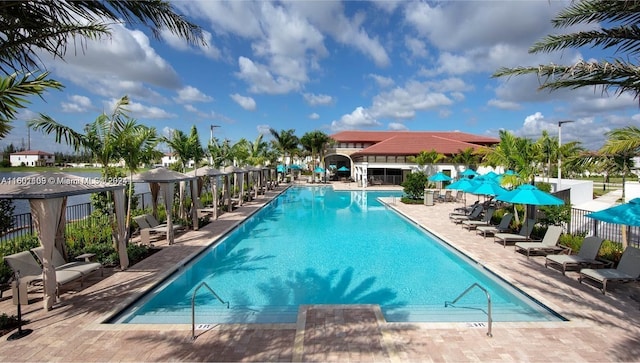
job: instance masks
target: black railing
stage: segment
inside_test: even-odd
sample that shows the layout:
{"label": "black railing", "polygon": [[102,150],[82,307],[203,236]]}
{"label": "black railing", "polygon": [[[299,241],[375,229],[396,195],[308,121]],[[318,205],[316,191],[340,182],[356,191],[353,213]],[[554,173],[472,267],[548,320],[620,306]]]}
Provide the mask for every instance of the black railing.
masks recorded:
{"label": "black railing", "polygon": [[[572,208],[571,213],[571,219],[568,225],[568,233],[573,234],[580,234],[593,235],[618,243],[622,243],[622,225],[599,221],[592,218],[586,217],[586,215],[593,212],[586,210]],[[630,246],[640,247],[640,227],[627,226],[628,234],[628,242]]]}
{"label": "black railing", "polygon": [[[68,222],[66,226],[68,229],[71,225],[76,228],[89,228],[95,223],[99,223],[104,224],[102,219],[110,218],[104,214],[97,216],[92,216],[93,208],[92,203],[82,203],[73,205],[67,206],[66,211],[66,218]],[[16,238],[30,236],[36,232],[32,220],[31,213],[23,213],[12,216],[12,223],[10,228],[6,231],[0,234],[0,243]],[[136,194],[137,200],[137,208],[143,209],[151,207],[151,192]]]}

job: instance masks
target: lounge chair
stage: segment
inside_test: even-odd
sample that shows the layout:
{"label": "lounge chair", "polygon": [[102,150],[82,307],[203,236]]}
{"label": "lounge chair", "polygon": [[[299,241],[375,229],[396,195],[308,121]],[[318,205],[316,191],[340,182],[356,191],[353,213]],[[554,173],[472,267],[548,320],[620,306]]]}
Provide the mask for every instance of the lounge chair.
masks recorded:
{"label": "lounge chair", "polygon": [[473,203],[473,204],[466,206],[454,208],[453,213],[452,211],[449,215],[450,217],[456,215],[467,215],[472,211],[475,206],[479,204],[479,200],[478,200]]}
{"label": "lounge chair", "polygon": [[[99,270],[101,272],[101,276],[105,276],[102,267],[103,267],[101,263],[96,262],[76,261],[71,262],[67,262],[57,248],[54,248],[53,252],[53,256],[52,263],[56,270],[67,270],[76,271],[81,273],[83,277],[91,273]],[[42,263],[44,254],[44,247],[40,246],[32,249],[31,250]]]}
{"label": "lounge chair", "polygon": [[497,233],[506,233],[510,231],[510,225],[513,217],[513,213],[505,213],[501,219],[500,223],[498,225],[484,226],[480,226],[476,227],[476,234],[482,234],[485,239],[488,234],[494,235]]}
{"label": "lounge chair", "polygon": [[461,224],[462,224],[462,228],[465,228],[469,230],[473,230],[477,228],[479,226],[488,226],[490,223],[493,216],[495,212],[495,208],[490,206],[484,214],[482,219],[480,220],[463,220]]}
{"label": "lounge chair", "polygon": [[547,254],[560,253],[569,251],[571,250],[567,247],[557,245],[562,232],[562,227],[560,226],[550,225],[548,228],[541,242],[516,242],[514,252],[520,252],[527,255],[527,259],[533,253],[546,255]]}
{"label": "lounge chair", "polygon": [[640,249],[633,247],[627,247],[623,253],[617,268],[591,269],[589,268],[580,270],[580,275],[578,279],[581,284],[585,279],[602,285],[601,292],[605,294],[608,283],[613,281],[616,282],[625,282],[638,281],[640,278]]}
{"label": "lounge chair", "polygon": [[516,242],[530,241],[530,234],[532,233],[535,223],[535,219],[528,219],[522,226],[518,234],[510,233],[498,233],[494,234],[494,241],[503,243],[503,247],[506,247],[507,243]]}
{"label": "lounge chair", "polygon": [[483,211],[483,206],[479,204],[473,207],[473,209],[469,215],[450,215],[450,220],[457,224],[462,223],[462,221],[469,220],[479,220]]}
{"label": "lounge chair", "polygon": [[561,271],[563,275],[569,270],[578,270],[585,267],[592,268],[601,267],[606,265],[605,262],[597,260],[597,256],[604,239],[596,236],[591,236],[585,238],[577,254],[573,255],[568,254],[552,255],[546,257],[545,266],[557,269]]}
{"label": "lounge chair", "polygon": [[[27,284],[27,286],[42,282],[43,269],[30,251],[24,251],[19,253],[5,256],[4,258],[7,263],[14,272],[15,273],[19,273],[21,283]],[[56,296],[59,297],[59,291],[61,286],[83,278],[83,274],[81,272],[73,270],[61,270],[55,269],[57,287],[56,290]]]}

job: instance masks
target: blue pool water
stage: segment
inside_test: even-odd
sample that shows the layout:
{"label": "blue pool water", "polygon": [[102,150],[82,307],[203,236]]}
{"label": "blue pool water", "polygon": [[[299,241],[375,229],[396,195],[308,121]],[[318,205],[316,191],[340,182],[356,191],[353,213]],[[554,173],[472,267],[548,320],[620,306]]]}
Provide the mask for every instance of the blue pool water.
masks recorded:
{"label": "blue pool water", "polygon": [[191,298],[196,287],[204,281],[223,299],[230,301],[229,309],[214,298],[204,287],[196,295],[196,322],[201,323],[244,323],[295,322],[299,304],[379,304],[387,321],[486,321],[487,299],[482,290],[474,289],[453,307],[444,307],[444,302],[453,300],[471,284],[478,283],[489,290],[493,306],[493,321],[539,321],[560,320],[557,315],[525,296],[427,232],[381,204],[376,198],[393,196],[400,197],[402,192],[378,191],[335,191],[328,187],[295,188],[288,190],[166,281],[112,321],[118,323],[191,323]]}

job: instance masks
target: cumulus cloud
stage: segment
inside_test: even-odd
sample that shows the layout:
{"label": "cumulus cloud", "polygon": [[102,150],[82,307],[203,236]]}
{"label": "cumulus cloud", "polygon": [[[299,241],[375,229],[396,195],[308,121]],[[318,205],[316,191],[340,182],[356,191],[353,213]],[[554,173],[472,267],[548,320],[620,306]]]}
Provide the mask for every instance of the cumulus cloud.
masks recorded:
{"label": "cumulus cloud", "polygon": [[272,74],[266,66],[254,62],[250,59],[245,57],[239,57],[238,62],[240,68],[237,77],[247,82],[250,86],[249,91],[253,93],[276,94],[285,94],[290,92],[300,90],[301,84],[293,80],[282,77],[277,77]]}
{"label": "cumulus cloud", "polygon": [[174,100],[179,103],[202,102],[212,102],[213,98],[205,94],[198,89],[191,86],[187,86],[177,91],[178,95]]}
{"label": "cumulus cloud", "polygon": [[376,83],[379,87],[384,88],[390,87],[394,85],[395,83],[393,79],[389,77],[385,77],[380,75],[374,74],[369,74],[368,77],[372,78]]}
{"label": "cumulus cloud", "polygon": [[63,112],[74,113],[78,113],[85,112],[92,108],[92,103],[89,97],[78,95],[73,95],[68,97],[70,102],[62,102],[61,107]]}
{"label": "cumulus cloud", "polygon": [[255,111],[256,109],[256,103],[254,99],[250,97],[246,97],[236,93],[230,95],[231,99],[232,99],[239,105],[244,109],[250,111]]}
{"label": "cumulus cloud", "polygon": [[373,100],[370,112],[374,117],[379,118],[410,119],[415,117],[417,111],[423,111],[453,104],[453,101],[443,93],[432,90],[429,84],[423,82],[409,81],[404,87],[397,87],[390,91],[381,93],[375,96]]}
{"label": "cumulus cloud", "polygon": [[492,99],[487,102],[489,106],[505,110],[516,110],[521,108],[521,105],[515,102],[506,101],[504,100]]}
{"label": "cumulus cloud", "polygon": [[221,59],[221,52],[214,44],[213,37],[211,33],[205,30],[202,31],[202,35],[204,40],[204,44],[199,43],[194,45],[190,44],[183,38],[179,37],[171,31],[165,29],[161,31],[161,36],[164,41],[173,48],[180,51],[186,51],[204,55],[208,58],[216,60]]}
{"label": "cumulus cloud", "polygon": [[[156,120],[159,119],[169,119],[176,118],[177,115],[166,111],[160,108],[153,106],[147,106],[137,102],[131,101],[127,106],[126,104],[126,109],[129,110],[131,116],[135,118]],[[106,109],[111,110],[106,113],[111,113],[115,108],[116,103],[120,100],[116,99],[112,99],[104,103],[106,104]]]}
{"label": "cumulus cloud", "polygon": [[308,118],[314,120],[318,120],[320,117],[321,116],[317,113],[312,113],[308,115]]}
{"label": "cumulus cloud", "polygon": [[304,93],[303,96],[305,102],[311,106],[326,105],[333,103],[333,99],[330,95],[320,94]]}
{"label": "cumulus cloud", "polygon": [[405,124],[396,122],[390,122],[388,125],[388,129],[396,131],[401,131],[408,130],[407,126]]}
{"label": "cumulus cloud", "polygon": [[357,107],[352,113],[343,115],[339,120],[332,121],[331,127],[332,131],[337,131],[353,129],[366,128],[373,127],[381,125],[371,114],[368,110],[362,107]]}
{"label": "cumulus cloud", "polygon": [[270,135],[270,126],[266,124],[260,124],[262,125],[257,125],[256,129],[260,135]]}

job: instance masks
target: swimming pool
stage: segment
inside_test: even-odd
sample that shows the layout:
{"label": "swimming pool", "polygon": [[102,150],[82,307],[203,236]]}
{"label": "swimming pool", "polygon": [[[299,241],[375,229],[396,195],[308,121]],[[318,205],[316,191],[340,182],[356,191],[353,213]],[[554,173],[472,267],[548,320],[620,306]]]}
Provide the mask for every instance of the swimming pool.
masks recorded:
{"label": "swimming pool", "polygon": [[329,187],[295,187],[289,189],[230,233],[112,320],[116,323],[191,323],[191,298],[196,287],[204,281],[223,299],[231,304],[229,310],[205,289],[200,289],[196,295],[196,323],[291,323],[296,321],[299,306],[305,304],[379,304],[386,320],[394,322],[437,321],[486,322],[487,298],[479,289],[473,290],[452,307],[444,307],[445,301],[451,301],[470,285],[478,283],[491,293],[494,321],[547,321],[560,320],[557,315],[524,295],[426,231],[384,206],[377,198],[392,196],[400,197],[402,192],[378,191],[335,191]]}

